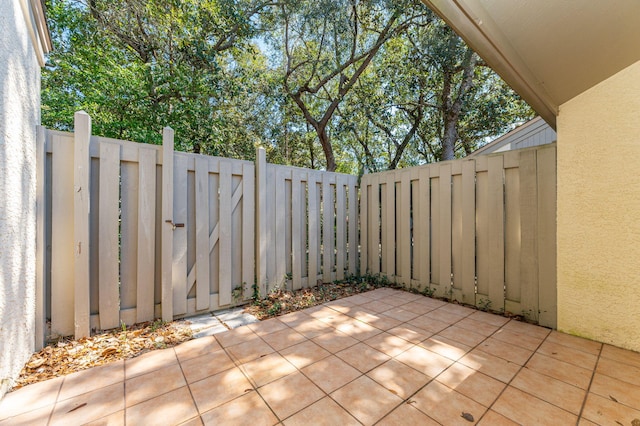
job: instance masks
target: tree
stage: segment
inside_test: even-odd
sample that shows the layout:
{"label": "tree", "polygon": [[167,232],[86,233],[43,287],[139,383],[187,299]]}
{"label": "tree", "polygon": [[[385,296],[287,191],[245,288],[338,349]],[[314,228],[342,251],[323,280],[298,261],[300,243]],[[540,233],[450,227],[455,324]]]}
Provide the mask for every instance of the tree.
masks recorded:
{"label": "tree", "polygon": [[284,91],[300,110],[306,122],[314,129],[325,156],[327,170],[333,171],[337,168],[330,132],[335,112],[386,42],[406,30],[415,18],[425,12],[424,6],[412,1],[374,1],[340,0],[304,1],[284,0],[272,20],[279,29],[276,34],[283,38],[280,45],[277,38],[271,38],[275,46],[281,46]]}

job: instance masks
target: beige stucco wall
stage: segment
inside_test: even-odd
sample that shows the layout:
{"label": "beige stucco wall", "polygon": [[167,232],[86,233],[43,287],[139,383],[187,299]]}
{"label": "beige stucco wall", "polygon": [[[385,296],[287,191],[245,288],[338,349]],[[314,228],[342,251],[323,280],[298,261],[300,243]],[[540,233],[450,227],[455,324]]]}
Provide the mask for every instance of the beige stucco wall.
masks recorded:
{"label": "beige stucco wall", "polygon": [[557,121],[558,139],[557,147],[558,181],[557,223],[558,329],[573,334],[635,350],[640,352],[640,61],[562,105]]}
{"label": "beige stucco wall", "polygon": [[26,22],[18,0],[0,0],[0,397],[18,374],[34,348],[36,223],[35,219],[36,191],[36,127],[40,119],[40,69],[32,42],[27,31]]}

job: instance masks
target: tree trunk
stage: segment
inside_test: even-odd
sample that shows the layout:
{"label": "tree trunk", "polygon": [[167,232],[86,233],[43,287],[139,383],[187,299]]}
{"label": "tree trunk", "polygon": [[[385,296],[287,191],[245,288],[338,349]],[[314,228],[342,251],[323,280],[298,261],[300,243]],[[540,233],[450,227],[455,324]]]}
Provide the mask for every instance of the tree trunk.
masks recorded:
{"label": "tree trunk", "polygon": [[325,155],[326,161],[326,170],[332,172],[336,171],[336,164],[331,142],[328,134],[326,126],[320,125],[316,129],[323,151]]}
{"label": "tree trunk", "polygon": [[442,149],[440,157],[440,161],[453,160],[455,151],[455,143],[457,139],[457,130],[456,125],[458,116],[454,117],[445,117],[444,129],[442,143]]}

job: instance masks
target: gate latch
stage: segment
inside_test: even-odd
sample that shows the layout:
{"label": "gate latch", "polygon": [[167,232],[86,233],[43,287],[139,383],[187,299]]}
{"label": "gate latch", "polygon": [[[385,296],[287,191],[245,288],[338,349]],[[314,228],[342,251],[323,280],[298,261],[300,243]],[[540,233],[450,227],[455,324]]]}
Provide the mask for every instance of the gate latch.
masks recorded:
{"label": "gate latch", "polygon": [[171,220],[165,220],[165,222],[172,225],[172,230],[174,230],[177,228],[182,228],[186,225],[183,223],[175,223]]}

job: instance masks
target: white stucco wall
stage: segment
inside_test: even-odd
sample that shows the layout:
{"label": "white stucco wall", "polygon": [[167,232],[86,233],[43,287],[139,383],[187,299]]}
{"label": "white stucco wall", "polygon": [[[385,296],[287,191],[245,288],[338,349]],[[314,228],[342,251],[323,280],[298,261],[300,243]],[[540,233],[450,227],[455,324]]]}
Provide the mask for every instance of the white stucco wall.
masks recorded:
{"label": "white stucco wall", "polygon": [[36,127],[40,119],[40,70],[32,43],[26,28],[24,17],[18,0],[0,0],[0,397],[4,394],[34,349],[35,281],[36,225],[35,221]]}
{"label": "white stucco wall", "polygon": [[639,61],[562,105],[557,121],[558,137],[557,147],[558,183],[557,224],[558,330],[633,350],[640,351],[640,64]]}

